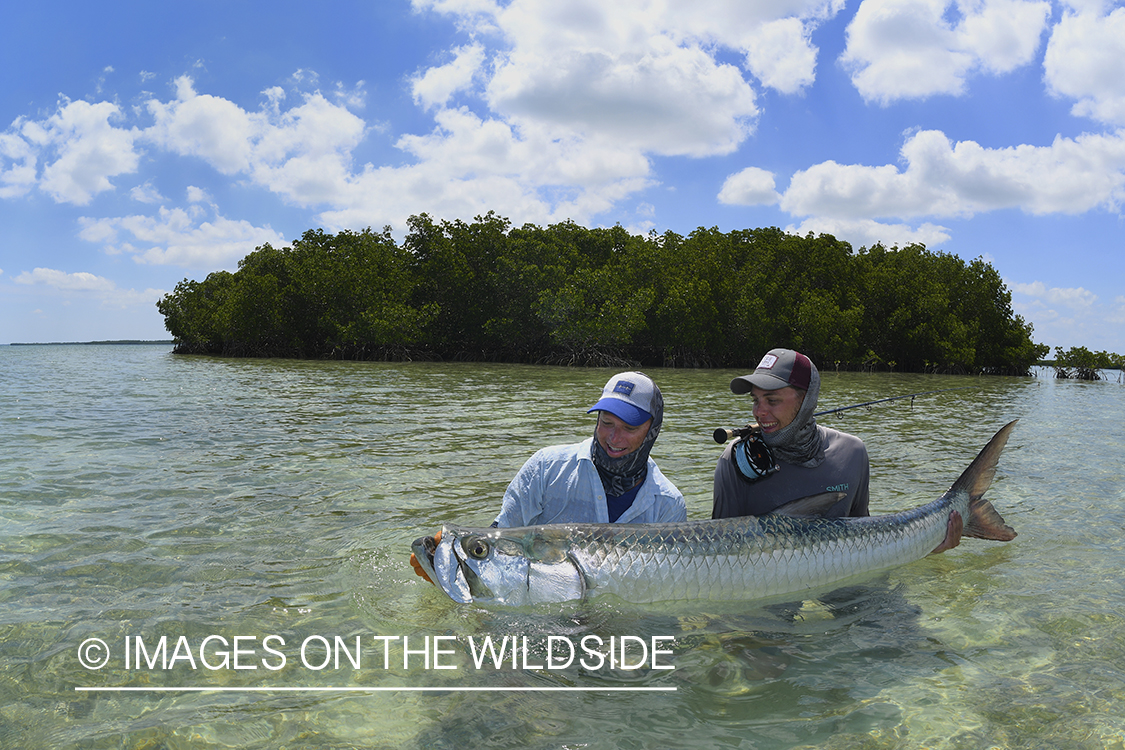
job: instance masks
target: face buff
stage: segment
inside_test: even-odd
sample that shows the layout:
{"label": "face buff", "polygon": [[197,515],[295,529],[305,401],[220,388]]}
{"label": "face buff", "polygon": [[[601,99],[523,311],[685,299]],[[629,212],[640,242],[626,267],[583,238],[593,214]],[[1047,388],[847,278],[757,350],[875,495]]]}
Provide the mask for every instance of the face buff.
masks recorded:
{"label": "face buff", "polygon": [[663,406],[662,395],[654,383],[652,422],[644,440],[639,448],[634,452],[615,459],[609,456],[596,438],[596,430],[591,452],[592,461],[597,469],[607,496],[619,497],[642,481],[646,477],[648,457],[659,433],[662,422]]}
{"label": "face buff", "polygon": [[791,423],[777,432],[769,434],[763,433],[762,438],[777,457],[791,464],[810,468],[820,465],[824,459],[821,434],[813,415],[815,411],[819,395],[820,379],[819,372],[813,367],[811,374],[809,386],[797,415]]}

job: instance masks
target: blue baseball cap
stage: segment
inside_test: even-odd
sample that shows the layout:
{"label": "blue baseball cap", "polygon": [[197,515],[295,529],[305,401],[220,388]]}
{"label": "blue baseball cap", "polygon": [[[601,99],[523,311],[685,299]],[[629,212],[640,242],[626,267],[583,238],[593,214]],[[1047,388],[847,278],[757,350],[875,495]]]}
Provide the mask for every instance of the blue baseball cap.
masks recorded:
{"label": "blue baseball cap", "polygon": [[657,390],[654,382],[644,374],[632,371],[617,374],[610,378],[603,389],[601,399],[586,412],[607,411],[632,426],[638,426],[653,418],[653,401]]}

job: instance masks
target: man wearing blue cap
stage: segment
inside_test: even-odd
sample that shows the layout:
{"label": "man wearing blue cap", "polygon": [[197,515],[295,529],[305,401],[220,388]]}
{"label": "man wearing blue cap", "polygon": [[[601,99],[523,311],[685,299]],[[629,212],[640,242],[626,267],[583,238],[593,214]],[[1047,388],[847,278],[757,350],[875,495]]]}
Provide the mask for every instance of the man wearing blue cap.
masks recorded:
{"label": "man wearing blue cap", "polygon": [[682,494],[663,474],[649,455],[662,424],[663,402],[659,389],[649,377],[640,372],[622,372],[611,377],[604,388],[600,399],[587,413],[598,413],[594,436],[576,444],[553,446],[539,450],[524,465],[510,483],[505,493],[501,510],[492,526],[511,527],[555,523],[636,523],[681,522],[686,520],[686,506]]}

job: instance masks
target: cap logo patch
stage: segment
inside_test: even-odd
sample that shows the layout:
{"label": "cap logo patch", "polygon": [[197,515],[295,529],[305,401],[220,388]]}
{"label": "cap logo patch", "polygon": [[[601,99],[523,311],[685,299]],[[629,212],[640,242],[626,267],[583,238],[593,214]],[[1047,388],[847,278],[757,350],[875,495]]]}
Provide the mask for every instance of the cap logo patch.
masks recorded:
{"label": "cap logo patch", "polygon": [[632,395],[635,385],[632,381],[620,380],[615,384],[613,391],[615,393],[619,393],[627,397]]}
{"label": "cap logo patch", "polygon": [[778,356],[771,354],[766,354],[758,365],[756,369],[771,369],[778,362]]}

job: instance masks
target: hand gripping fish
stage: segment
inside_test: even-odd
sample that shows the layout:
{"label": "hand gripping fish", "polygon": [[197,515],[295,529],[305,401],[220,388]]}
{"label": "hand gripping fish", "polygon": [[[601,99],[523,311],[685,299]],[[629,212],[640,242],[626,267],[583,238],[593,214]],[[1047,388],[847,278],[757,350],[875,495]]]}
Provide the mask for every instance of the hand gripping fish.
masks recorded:
{"label": "hand gripping fish", "polygon": [[[995,476],[997,461],[1017,421],[1001,428],[951,488],[938,499],[923,506],[892,514],[857,518],[804,517],[784,514],[665,524],[564,524],[509,528],[474,528],[445,526],[437,537],[422,537],[412,544],[413,553],[430,580],[456,602],[514,606],[588,599],[610,593],[633,604],[698,600],[751,601],[804,592],[923,558],[944,539],[951,511],[959,511],[964,519],[964,536],[1003,541],[1012,540],[1017,534],[983,496]],[[807,512],[833,504],[840,495],[831,493],[797,502],[804,509],[785,507],[790,512]]]}

